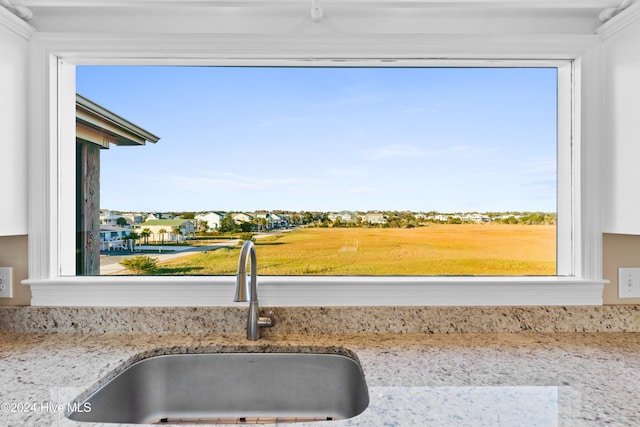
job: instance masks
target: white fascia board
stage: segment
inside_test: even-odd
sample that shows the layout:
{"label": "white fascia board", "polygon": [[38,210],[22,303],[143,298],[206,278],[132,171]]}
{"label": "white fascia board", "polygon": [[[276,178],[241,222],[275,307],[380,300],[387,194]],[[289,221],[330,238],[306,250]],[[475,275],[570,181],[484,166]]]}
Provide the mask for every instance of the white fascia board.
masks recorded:
{"label": "white fascia board", "polygon": [[[161,138],[123,118],[115,113],[87,98],[77,93],[76,98],[77,117],[82,117],[86,122],[98,127],[109,126],[109,130],[115,134],[120,135],[132,141],[134,140],[127,134],[131,134],[140,139],[142,143],[135,141],[135,144],[144,145],[144,141],[156,142]],[[91,120],[95,117],[98,120]]]}

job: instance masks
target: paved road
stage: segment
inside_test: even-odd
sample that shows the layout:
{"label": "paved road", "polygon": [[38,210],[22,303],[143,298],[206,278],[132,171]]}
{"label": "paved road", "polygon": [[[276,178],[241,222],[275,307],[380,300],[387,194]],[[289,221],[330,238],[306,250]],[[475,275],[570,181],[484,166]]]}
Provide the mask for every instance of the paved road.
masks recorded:
{"label": "paved road", "polygon": [[[140,255],[146,255],[154,258],[158,258],[158,262],[162,262],[196,254],[196,253],[228,247],[237,247],[241,241],[238,238],[207,246],[178,246],[142,245],[137,248],[141,252],[119,251],[112,251],[101,254],[100,265],[100,275],[114,275],[124,273],[127,269],[118,263],[125,258]],[[262,233],[255,233],[254,238],[259,239],[291,231],[291,229],[285,229],[274,232]]]}
{"label": "paved road", "polygon": [[147,246],[140,246],[141,252],[133,252],[113,251],[101,256],[101,260],[100,275],[113,275],[125,272],[126,270],[119,262],[128,257],[139,255],[145,255],[158,259],[158,262],[163,262],[196,254],[197,253],[228,247],[236,247],[240,240],[230,240],[226,242],[207,246],[187,247]]}

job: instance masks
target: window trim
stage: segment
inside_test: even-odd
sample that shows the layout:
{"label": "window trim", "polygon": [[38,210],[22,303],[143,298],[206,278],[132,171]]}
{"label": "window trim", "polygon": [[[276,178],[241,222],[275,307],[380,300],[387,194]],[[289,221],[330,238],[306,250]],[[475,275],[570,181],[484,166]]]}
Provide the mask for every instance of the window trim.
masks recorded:
{"label": "window trim", "polygon": [[[32,133],[30,137],[29,252],[30,260],[29,279],[24,282],[32,287],[32,305],[127,305],[146,306],[179,305],[232,305],[233,277],[70,277],[66,256],[75,254],[75,240],[63,232],[75,215],[75,193],[69,192],[68,162],[76,156],[65,151],[64,140],[75,140],[75,121],[72,113],[75,107],[75,83],[74,64],[102,64],[247,65],[259,61],[261,65],[321,64],[325,62],[355,65],[389,64],[447,66],[496,66],[569,64],[558,69],[572,83],[559,96],[559,110],[564,107],[571,118],[569,127],[559,127],[560,134],[572,141],[558,154],[560,163],[571,166],[566,177],[571,185],[559,190],[558,220],[561,221],[560,210],[570,209],[569,224],[559,225],[559,276],[543,277],[260,277],[260,297],[263,305],[416,305],[601,305],[604,281],[601,277],[601,223],[599,181],[601,172],[594,160],[600,141],[596,135],[585,137],[581,131],[586,119],[597,117],[597,106],[583,102],[586,89],[588,97],[599,97],[599,86],[593,89],[583,83],[583,73],[597,79],[598,67],[597,42],[592,36],[548,37],[518,36],[507,41],[490,37],[443,37],[437,42],[420,37],[400,37],[392,40],[382,37],[347,40],[338,46],[319,37],[310,39],[304,51],[315,52],[321,47],[334,52],[331,56],[316,57],[302,51],[292,52],[285,38],[254,39],[239,38],[231,40],[232,47],[206,43],[206,38],[183,37],[173,41],[161,54],[150,58],[148,52],[163,44],[156,39],[138,39],[120,35],[108,40],[85,38],[81,35],[51,36],[36,34],[31,48],[32,71],[30,104]],[[437,52],[443,49],[456,53],[443,61]],[[279,52],[271,57],[255,55],[259,51]],[[181,52],[188,47],[191,54],[187,59]],[[415,43],[424,45],[418,57]]]}

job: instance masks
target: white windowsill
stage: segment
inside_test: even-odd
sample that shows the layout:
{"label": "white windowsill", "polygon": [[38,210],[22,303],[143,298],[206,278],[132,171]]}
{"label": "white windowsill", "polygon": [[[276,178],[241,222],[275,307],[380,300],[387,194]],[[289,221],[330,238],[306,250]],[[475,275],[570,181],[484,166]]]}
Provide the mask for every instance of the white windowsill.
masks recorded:
{"label": "white windowsill", "polygon": [[[262,306],[515,306],[537,306],[602,305],[602,291],[606,280],[591,280],[572,277],[315,277],[287,277],[263,276],[258,278],[259,301]],[[114,276],[110,277],[64,277],[42,280],[27,280],[23,283],[31,286],[32,306],[236,306],[233,300],[235,285],[235,276],[189,276],[185,277],[153,276]]]}

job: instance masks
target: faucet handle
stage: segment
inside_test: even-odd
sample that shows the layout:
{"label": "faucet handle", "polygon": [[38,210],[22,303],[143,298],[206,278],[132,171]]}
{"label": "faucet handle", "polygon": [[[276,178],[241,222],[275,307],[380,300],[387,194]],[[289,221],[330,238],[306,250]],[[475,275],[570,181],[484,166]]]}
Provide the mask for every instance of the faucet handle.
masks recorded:
{"label": "faucet handle", "polygon": [[275,319],[272,311],[269,312],[269,317],[259,317],[258,322],[258,326],[265,327],[272,327],[275,323]]}

